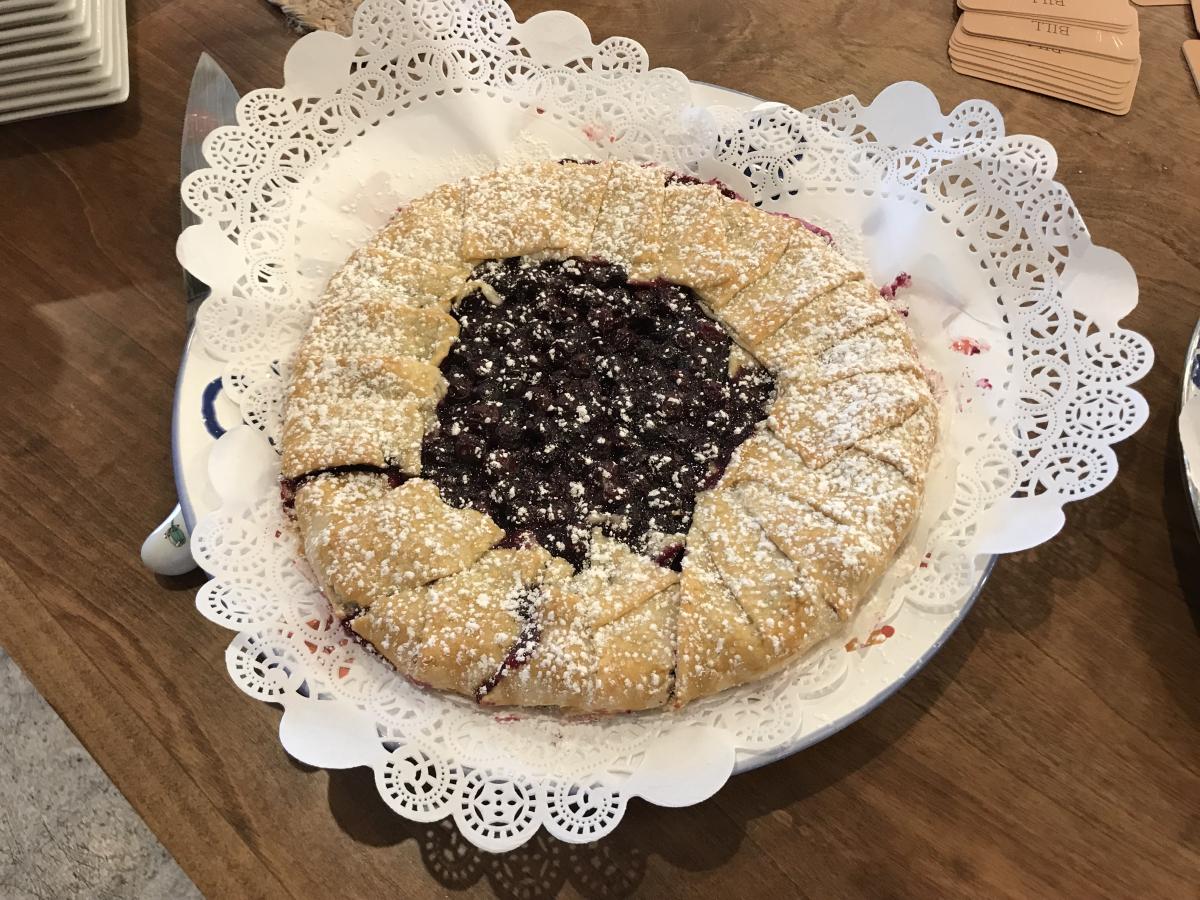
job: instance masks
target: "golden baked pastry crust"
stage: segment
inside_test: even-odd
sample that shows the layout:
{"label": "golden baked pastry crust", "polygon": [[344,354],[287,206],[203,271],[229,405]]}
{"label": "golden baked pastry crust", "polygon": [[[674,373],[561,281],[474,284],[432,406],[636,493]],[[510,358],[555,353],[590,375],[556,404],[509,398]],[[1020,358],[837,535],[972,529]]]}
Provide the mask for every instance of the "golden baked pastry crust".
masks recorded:
{"label": "golden baked pastry crust", "polygon": [[[281,444],[283,476],[295,484],[295,511],[306,558],[335,612],[405,676],[492,705],[544,705],[595,711],[634,710],[686,703],[773,672],[837,632],[893,557],[916,517],[937,430],[935,403],[904,324],[861,272],[797,220],[764,212],[711,186],[673,178],[660,168],[619,162],[565,163],[523,165],[440,188],[406,206],[332,280],[293,365]],[[596,257],[625,266],[631,281],[662,279],[690,288],[740,345],[743,358],[773,373],[777,392],[766,419],[735,452],[720,481],[697,494],[681,572],[672,570],[596,530],[587,562],[580,570],[536,544],[516,543],[484,513],[453,507],[421,472],[421,446],[446,385],[438,367],[459,336],[450,304],[473,288],[472,267],[477,261],[526,255],[542,258]]]}

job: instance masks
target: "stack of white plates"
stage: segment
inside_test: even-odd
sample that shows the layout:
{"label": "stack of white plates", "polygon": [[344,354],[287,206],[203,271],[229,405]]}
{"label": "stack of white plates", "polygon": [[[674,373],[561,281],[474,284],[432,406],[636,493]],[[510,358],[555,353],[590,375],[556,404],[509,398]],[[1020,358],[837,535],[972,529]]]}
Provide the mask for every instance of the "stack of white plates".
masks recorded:
{"label": "stack of white plates", "polygon": [[0,0],[0,123],[118,103],[129,97],[129,77],[125,0]]}

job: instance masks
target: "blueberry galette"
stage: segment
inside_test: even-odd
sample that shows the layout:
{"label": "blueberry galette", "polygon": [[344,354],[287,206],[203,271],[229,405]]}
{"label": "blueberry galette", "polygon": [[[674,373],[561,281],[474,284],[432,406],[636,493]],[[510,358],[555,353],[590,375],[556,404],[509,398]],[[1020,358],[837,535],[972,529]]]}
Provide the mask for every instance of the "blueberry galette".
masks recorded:
{"label": "blueberry galette", "polygon": [[510,168],[440,188],[408,205],[332,279],[294,361],[281,448],[285,493],[293,504],[308,561],[337,616],[407,677],[495,705],[545,705],[603,712],[683,704],[771,672],[833,634],[855,610],[905,537],[915,517],[936,433],[935,404],[903,323],[874,286],[815,229],[796,219],[761,211],[722,188],[649,165],[560,162]]}

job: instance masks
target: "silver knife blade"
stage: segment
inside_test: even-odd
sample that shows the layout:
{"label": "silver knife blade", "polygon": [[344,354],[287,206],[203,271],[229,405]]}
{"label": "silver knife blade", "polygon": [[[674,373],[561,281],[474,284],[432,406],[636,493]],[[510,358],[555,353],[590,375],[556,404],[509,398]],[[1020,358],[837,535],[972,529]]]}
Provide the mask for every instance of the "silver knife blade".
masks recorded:
{"label": "silver knife blade", "polygon": [[[236,111],[239,94],[221,67],[206,53],[202,53],[192,78],[183,125],[180,168],[181,182],[193,171],[207,167],[202,148],[205,137],[216,127],[237,124]],[[189,329],[194,319],[196,310],[209,293],[208,287],[185,271],[186,321]],[[199,222],[198,217],[180,200],[181,230]]]}

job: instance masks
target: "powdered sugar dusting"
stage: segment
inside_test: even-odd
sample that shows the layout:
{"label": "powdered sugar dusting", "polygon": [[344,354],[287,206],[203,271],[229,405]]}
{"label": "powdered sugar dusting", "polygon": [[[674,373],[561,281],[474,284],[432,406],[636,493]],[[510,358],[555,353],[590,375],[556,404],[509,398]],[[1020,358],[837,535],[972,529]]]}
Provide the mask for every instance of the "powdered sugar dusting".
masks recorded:
{"label": "powdered sugar dusting", "polygon": [[[852,613],[912,524],[937,429],[929,385],[887,291],[881,294],[812,227],[758,210],[711,185],[628,163],[528,163],[444,187],[410,203],[334,277],[295,365],[282,447],[307,556],[336,612],[406,676],[490,704],[550,705],[589,710],[642,709],[690,700],[767,673],[826,638]],[[673,336],[635,366],[609,344],[649,339],[635,307],[598,317],[596,341],[581,331],[610,279],[596,256],[656,285],[638,287]],[[775,375],[780,387],[765,428],[731,421],[731,386],[763,399]],[[559,319],[520,319],[513,285],[527,278],[535,300],[560,290],[559,309],[579,309]],[[561,490],[546,494],[547,477],[522,479],[529,465],[513,463],[524,446],[562,468]],[[508,421],[505,410],[541,409],[548,429],[529,439],[525,422]],[[741,344],[733,354],[723,331],[667,281],[688,286]],[[732,425],[738,449],[728,467],[712,437]],[[697,365],[726,389],[710,397],[687,380]],[[650,481],[634,486],[615,477],[631,458]],[[678,445],[653,439],[676,423],[691,429]],[[478,326],[495,352],[475,353]],[[476,260],[520,258],[472,271]],[[620,397],[650,399],[647,409]],[[508,378],[526,364],[529,378]],[[471,415],[442,417],[452,407]]]}

